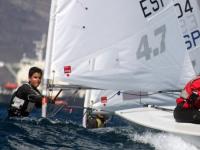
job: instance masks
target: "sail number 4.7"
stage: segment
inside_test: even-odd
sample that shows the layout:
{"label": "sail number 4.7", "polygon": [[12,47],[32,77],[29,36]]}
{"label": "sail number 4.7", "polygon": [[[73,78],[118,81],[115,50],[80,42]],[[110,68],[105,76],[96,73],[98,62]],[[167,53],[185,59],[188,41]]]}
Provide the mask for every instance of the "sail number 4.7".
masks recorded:
{"label": "sail number 4.7", "polygon": [[149,45],[148,39],[148,35],[146,34],[141,37],[140,43],[138,48],[136,54],[137,59],[141,59],[141,58],[145,57],[146,61],[147,60],[151,59],[152,52],[154,56],[156,56],[161,53],[165,51],[166,47],[165,46],[165,39],[166,31],[166,27],[167,26],[163,25],[159,27],[154,30],[154,36],[156,37],[160,35],[161,38],[160,43],[160,47],[158,48],[154,48],[152,51],[152,49]]}

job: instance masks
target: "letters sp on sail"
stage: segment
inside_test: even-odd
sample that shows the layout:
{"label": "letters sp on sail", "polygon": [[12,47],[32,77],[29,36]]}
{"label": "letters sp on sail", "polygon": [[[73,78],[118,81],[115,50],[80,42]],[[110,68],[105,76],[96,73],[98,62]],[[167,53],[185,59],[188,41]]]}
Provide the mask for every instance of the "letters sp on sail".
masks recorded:
{"label": "letters sp on sail", "polygon": [[176,10],[178,21],[180,26],[181,32],[184,38],[184,41],[185,43],[191,59],[192,61],[193,66],[197,75],[198,74],[200,73],[200,61],[199,57],[200,53],[200,13],[200,1],[198,0],[184,0],[180,1],[176,0],[174,1],[174,5]]}
{"label": "letters sp on sail", "polygon": [[[46,58],[45,79],[51,79],[54,75],[55,81],[61,81],[67,83],[76,84],[96,88],[118,90],[155,91],[167,89],[172,89],[182,88],[183,84],[189,80],[194,74],[188,54],[187,49],[182,36],[177,18],[176,12],[172,1],[157,1],[157,6],[148,0],[144,1],[139,0],[135,1],[131,0],[89,0],[85,1],[73,0],[58,0],[53,2],[52,10],[50,20],[51,20],[49,32],[47,52]],[[108,63],[103,67],[97,67],[98,61],[109,53],[111,57],[106,62]],[[63,70],[67,66],[71,66],[70,74],[66,75]],[[144,14],[148,12],[148,16]],[[115,65],[108,65],[111,63]]]}

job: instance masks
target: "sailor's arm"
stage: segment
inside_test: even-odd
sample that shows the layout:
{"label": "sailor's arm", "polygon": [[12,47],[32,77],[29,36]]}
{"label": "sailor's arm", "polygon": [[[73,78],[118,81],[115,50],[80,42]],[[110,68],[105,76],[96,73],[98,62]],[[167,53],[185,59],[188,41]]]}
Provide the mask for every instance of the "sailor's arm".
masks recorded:
{"label": "sailor's arm", "polygon": [[32,89],[29,85],[24,85],[23,90],[24,91],[26,91],[28,101],[32,102],[36,104],[36,107],[41,107],[42,103],[42,101],[43,97],[46,97],[47,98],[47,102],[53,104],[60,105],[65,104],[65,102],[61,100],[59,100],[49,97],[44,96],[38,91],[37,92]]}

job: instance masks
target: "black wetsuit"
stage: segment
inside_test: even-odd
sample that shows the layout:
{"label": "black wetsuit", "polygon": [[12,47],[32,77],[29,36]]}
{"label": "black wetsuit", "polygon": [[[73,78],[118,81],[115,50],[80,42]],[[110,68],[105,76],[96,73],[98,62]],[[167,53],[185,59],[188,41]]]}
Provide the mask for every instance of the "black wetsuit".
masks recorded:
{"label": "black wetsuit", "polygon": [[193,123],[200,124],[200,111],[198,109],[194,108],[186,109],[182,108],[182,105],[180,104],[178,104],[175,109],[174,112],[174,117],[177,122],[189,123]]}
{"label": "black wetsuit", "polygon": [[31,112],[34,107],[41,108],[42,104],[42,97],[43,97],[37,88],[35,88],[29,84],[27,83],[19,87],[15,93],[13,95],[11,99],[11,101],[8,110],[8,115],[9,117],[16,116],[20,116],[18,117],[24,116],[28,116],[30,112]]}

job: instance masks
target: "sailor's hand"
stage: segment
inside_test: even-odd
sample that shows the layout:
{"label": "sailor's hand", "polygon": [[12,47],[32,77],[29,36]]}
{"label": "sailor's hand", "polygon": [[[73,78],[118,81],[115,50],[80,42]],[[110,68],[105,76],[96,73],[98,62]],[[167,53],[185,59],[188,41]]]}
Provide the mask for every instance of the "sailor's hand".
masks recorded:
{"label": "sailor's hand", "polygon": [[47,97],[48,104],[49,103],[54,104],[55,102],[51,97]]}
{"label": "sailor's hand", "polygon": [[200,96],[198,96],[194,103],[194,106],[199,109],[200,109]]}
{"label": "sailor's hand", "polygon": [[63,100],[55,100],[54,103],[55,101],[55,105],[67,105],[67,102]]}

